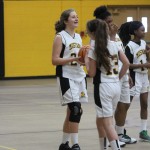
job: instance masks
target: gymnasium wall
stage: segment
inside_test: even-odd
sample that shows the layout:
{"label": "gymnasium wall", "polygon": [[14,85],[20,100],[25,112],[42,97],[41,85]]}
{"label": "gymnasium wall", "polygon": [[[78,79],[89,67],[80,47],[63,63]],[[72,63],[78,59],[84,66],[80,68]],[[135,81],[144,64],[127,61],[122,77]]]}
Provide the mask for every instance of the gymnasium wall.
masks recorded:
{"label": "gymnasium wall", "polygon": [[[87,36],[82,34],[84,34],[85,29],[85,25],[88,20],[93,18],[93,12],[96,7],[100,5],[150,5],[150,0],[136,0],[132,1],[128,0],[124,1],[125,0],[4,0],[3,3],[4,14],[3,17],[4,18],[0,17],[0,22],[1,26],[4,26],[4,36],[1,37],[2,38],[4,37],[4,47],[1,46],[0,53],[4,52],[4,56],[0,56],[5,58],[0,60],[1,78],[24,77],[38,77],[51,76],[55,75],[55,67],[51,63],[52,44],[55,36],[54,23],[58,20],[60,15],[63,10],[70,8],[74,8],[77,12],[80,20],[79,25],[77,32],[83,35],[83,44],[87,44],[89,40]],[[3,23],[1,21],[3,18]]]}

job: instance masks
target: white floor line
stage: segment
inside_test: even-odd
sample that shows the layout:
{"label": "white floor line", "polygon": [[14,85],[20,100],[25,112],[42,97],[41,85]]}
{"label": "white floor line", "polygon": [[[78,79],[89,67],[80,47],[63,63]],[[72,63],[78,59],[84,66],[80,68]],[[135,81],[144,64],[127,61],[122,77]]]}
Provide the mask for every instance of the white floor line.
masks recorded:
{"label": "white floor line", "polygon": [[7,147],[5,146],[0,145],[0,149],[1,148],[8,150],[15,150],[17,149]]}

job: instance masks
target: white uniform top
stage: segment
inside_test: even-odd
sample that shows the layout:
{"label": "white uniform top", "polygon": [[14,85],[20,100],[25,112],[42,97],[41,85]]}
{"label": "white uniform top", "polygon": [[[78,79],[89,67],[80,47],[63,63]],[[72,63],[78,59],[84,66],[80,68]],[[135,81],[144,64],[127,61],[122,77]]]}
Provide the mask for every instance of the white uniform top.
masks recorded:
{"label": "white uniform top", "polygon": [[[82,40],[79,34],[75,33],[74,37],[71,37],[66,31],[62,31],[58,33],[62,38],[63,47],[60,55],[61,58],[65,58],[78,57],[78,53],[82,45]],[[77,81],[81,82],[85,77],[86,75],[83,69],[83,68],[78,62],[74,61],[74,62],[66,64],[67,65],[58,65],[56,68],[56,75],[59,77],[63,77],[71,79]]]}
{"label": "white uniform top", "polygon": [[[141,44],[139,45],[136,43],[132,41],[131,41],[127,44],[128,48],[129,46],[130,52],[133,56],[133,64],[142,64],[147,63],[147,58],[145,53],[144,52],[146,48],[146,42],[143,40],[141,40]],[[148,69],[146,68],[135,68],[137,69],[133,69],[133,71],[141,73],[147,73],[148,71]]]}
{"label": "white uniform top", "polygon": [[[122,50],[124,53],[125,51],[125,50],[122,42],[118,35],[119,34],[116,34],[115,41],[121,51]],[[120,71],[122,66],[122,62],[120,60],[118,61],[119,67],[119,71]],[[95,45],[95,41],[93,40],[91,40],[90,44],[93,48]]]}
{"label": "white uniform top", "polygon": [[[117,45],[118,45],[121,50],[125,53],[125,49],[121,40],[119,36],[118,35],[117,33],[115,39],[117,40],[115,40]],[[129,79],[128,75],[129,71],[128,69],[125,75],[124,75],[120,81],[122,82],[126,81],[130,80]],[[118,63],[119,67],[119,73],[121,69],[123,64],[122,63],[119,59]]]}
{"label": "white uniform top", "polygon": [[[110,57],[111,68],[110,72],[107,72],[103,66],[102,66],[99,68],[97,68],[96,75],[94,78],[94,83],[109,82],[115,82],[119,81],[119,73],[118,58],[118,53],[120,50],[118,46],[115,41],[112,41],[108,40],[108,44],[107,47],[110,53],[110,55],[114,56],[111,59]],[[94,49],[93,47],[90,51],[89,49],[88,57],[96,61],[96,56],[94,50]],[[95,45],[94,41],[91,41],[91,46],[94,47],[94,43]]]}
{"label": "white uniform top", "polygon": [[[125,52],[125,50],[122,42],[118,35],[116,33],[116,35],[115,39],[116,43],[120,49],[124,52]],[[120,72],[122,65],[122,63],[119,59],[119,70]]]}
{"label": "white uniform top", "polygon": [[[115,41],[121,51],[122,50],[124,53],[125,51],[125,50],[122,42],[119,36],[117,35],[119,34],[116,34]],[[129,80],[128,77],[129,70],[128,69],[126,73],[121,80],[121,82],[128,81]],[[119,59],[118,61],[119,69],[119,73],[122,67],[122,63]],[[95,46],[95,42],[96,41],[92,40],[91,39],[90,44],[93,48]]]}

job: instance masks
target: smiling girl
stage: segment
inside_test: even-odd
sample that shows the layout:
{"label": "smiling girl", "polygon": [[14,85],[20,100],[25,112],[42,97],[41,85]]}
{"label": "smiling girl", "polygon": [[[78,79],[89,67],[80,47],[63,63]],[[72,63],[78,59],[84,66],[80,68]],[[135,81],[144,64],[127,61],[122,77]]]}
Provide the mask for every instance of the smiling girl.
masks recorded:
{"label": "smiling girl", "polygon": [[[54,40],[53,46],[52,61],[53,65],[56,65],[56,74],[60,92],[61,102],[62,105],[67,105],[67,112],[63,127],[63,134],[62,143],[59,147],[59,150],[80,150],[80,147],[78,143],[78,130],[81,117],[82,113],[81,102],[87,102],[87,101],[86,78],[85,80],[86,75],[84,71],[80,61],[79,62],[80,57],[78,57],[78,53],[82,45],[82,41],[80,35],[76,33],[75,34],[75,30],[78,26],[78,17],[74,9],[68,9],[70,10],[65,10],[61,15],[60,20],[56,22],[55,26],[56,32],[56,36]],[[71,137],[72,145],[73,145],[70,149],[69,144],[70,137]]]}

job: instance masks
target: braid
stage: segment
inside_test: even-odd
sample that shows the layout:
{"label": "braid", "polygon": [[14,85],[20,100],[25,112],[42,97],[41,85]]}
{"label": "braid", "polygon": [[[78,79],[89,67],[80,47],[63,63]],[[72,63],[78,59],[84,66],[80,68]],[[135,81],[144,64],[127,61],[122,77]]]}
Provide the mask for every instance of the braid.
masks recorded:
{"label": "braid", "polygon": [[126,46],[131,39],[131,35],[134,35],[135,37],[135,30],[139,29],[142,25],[143,27],[143,24],[139,21],[130,21],[132,22],[127,22],[121,25],[121,26],[119,30],[119,34],[120,38],[122,41],[124,46]]}
{"label": "braid", "polygon": [[127,22],[123,24],[122,24],[119,30],[119,36],[122,41],[124,46],[126,46],[131,39],[130,30],[129,32],[131,22]]}

